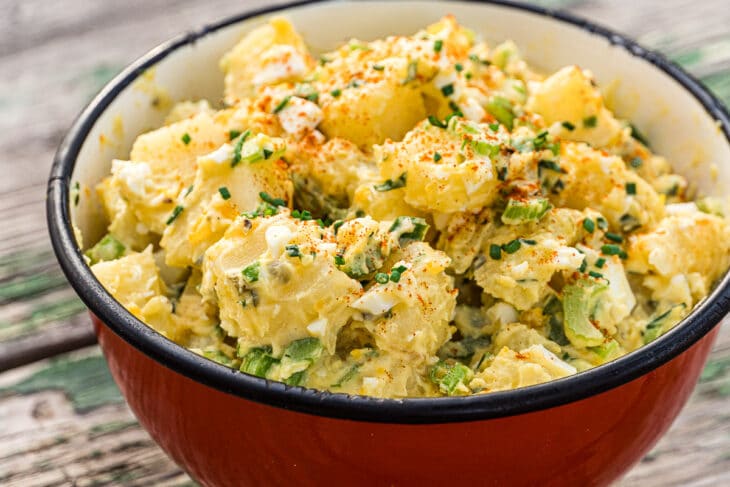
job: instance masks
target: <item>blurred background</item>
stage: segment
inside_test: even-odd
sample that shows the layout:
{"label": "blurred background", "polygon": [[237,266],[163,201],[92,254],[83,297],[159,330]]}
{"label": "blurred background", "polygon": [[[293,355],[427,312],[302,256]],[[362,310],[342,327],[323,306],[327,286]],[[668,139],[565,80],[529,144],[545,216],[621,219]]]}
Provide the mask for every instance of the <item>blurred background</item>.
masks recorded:
{"label": "blurred background", "polygon": [[[109,374],[96,343],[84,307],[67,284],[52,254],[45,223],[45,185],[53,154],[74,117],[106,82],[138,56],[175,34],[250,8],[288,2],[253,0],[128,0],[121,2],[82,0],[0,0],[0,485],[36,486],[69,485],[195,485],[154,444],[127,408]],[[730,5],[728,0],[542,0],[528,3],[569,11],[627,34],[649,48],[656,49],[703,81],[726,105],[730,103]],[[624,486],[730,486],[730,325],[725,325],[693,398],[668,434],[619,485]]]}

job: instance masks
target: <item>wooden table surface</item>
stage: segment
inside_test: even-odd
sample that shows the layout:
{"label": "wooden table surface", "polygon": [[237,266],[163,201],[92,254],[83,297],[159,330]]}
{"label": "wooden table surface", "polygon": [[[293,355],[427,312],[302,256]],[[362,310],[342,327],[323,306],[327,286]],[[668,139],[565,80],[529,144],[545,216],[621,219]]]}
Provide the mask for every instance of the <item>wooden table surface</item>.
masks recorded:
{"label": "wooden table surface", "polygon": [[[0,229],[0,358],[0,485],[35,486],[68,485],[195,485],[167,458],[135,420],[113,383],[90,329],[90,322],[55,262],[47,236],[44,212],[45,184],[54,150],[74,117],[104,83],[127,64],[158,43],[182,31],[253,6],[281,2],[214,0],[127,0],[123,2],[16,0],[0,0]],[[730,105],[730,6],[727,0],[542,0],[533,3],[566,10],[622,31],[685,67]],[[693,397],[666,437],[620,482],[619,486],[730,486],[730,325],[725,325]]]}

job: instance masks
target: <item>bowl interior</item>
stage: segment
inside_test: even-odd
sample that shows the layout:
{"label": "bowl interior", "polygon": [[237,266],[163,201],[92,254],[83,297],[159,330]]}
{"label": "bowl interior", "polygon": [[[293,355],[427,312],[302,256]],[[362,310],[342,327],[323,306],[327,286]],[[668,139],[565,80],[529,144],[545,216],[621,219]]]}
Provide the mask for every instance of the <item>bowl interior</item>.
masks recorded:
{"label": "bowl interior", "polygon": [[715,120],[707,114],[700,102],[680,84],[658,67],[584,28],[533,12],[500,5],[463,2],[406,1],[396,2],[344,2],[338,1],[297,6],[278,12],[257,15],[212,31],[202,37],[171,52],[149,69],[137,68],[141,75],[124,88],[97,120],[81,148],[71,180],[72,185],[79,181],[82,191],[79,205],[71,208],[73,220],[83,233],[85,245],[90,245],[103,235],[106,225],[93,188],[108,173],[113,158],[126,158],[136,136],[161,124],[172,103],[188,99],[207,99],[216,104],[222,97],[223,77],[218,65],[219,58],[246,33],[265,22],[271,15],[284,15],[292,21],[315,53],[325,52],[352,37],[368,40],[394,34],[409,34],[449,13],[492,43],[508,39],[515,41],[529,62],[547,72],[572,63],[591,70],[604,90],[610,92],[609,98],[614,109],[622,117],[628,118],[648,136],[654,150],[668,158],[677,172],[689,178],[702,195],[726,195],[730,187],[730,146]]}

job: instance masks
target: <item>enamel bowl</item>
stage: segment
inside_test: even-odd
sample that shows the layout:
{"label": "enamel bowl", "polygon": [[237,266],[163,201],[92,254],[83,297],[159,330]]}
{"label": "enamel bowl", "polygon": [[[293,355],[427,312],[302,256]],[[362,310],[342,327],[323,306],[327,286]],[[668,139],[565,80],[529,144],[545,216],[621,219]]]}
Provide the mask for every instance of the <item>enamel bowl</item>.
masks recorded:
{"label": "enamel bowl", "polygon": [[[110,82],[77,119],[57,152],[48,187],[48,220],[54,248],[69,281],[90,309],[98,337],[113,376],[138,419],[163,449],[194,478],[205,485],[427,485],[455,483],[478,485],[606,485],[628,471],[666,431],[687,400],[701,372],[721,320],[730,309],[730,279],[727,275],[681,324],[646,347],[610,363],[572,377],[517,390],[470,397],[388,400],[328,393],[287,386],[233,371],[179,347],[137,320],[103,289],[83,260],[71,225],[74,221],[88,242],[97,241],[105,227],[92,187],[109,172],[111,159],[126,156],[136,135],[163,122],[160,100],[221,99],[223,83],[217,60],[243,35],[276,14],[288,16],[315,51],[330,49],[350,37],[365,39],[413,32],[449,13],[493,42],[513,38],[531,64],[549,71],[572,63],[591,69],[602,86],[611,86],[613,105],[619,115],[631,119],[650,139],[655,150],[665,156],[706,195],[725,195],[730,188],[730,121],[726,109],[697,82],[674,65],[620,35],[571,16],[504,2],[336,2],[298,4],[245,13],[178,37],[150,51]],[[76,182],[80,190],[79,205],[74,205]]]}

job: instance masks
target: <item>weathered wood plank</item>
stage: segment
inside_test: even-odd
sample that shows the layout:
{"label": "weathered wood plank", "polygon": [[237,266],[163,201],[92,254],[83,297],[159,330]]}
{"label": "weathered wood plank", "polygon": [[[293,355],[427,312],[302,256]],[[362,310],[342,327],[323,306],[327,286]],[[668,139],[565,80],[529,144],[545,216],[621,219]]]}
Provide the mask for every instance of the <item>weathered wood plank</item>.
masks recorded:
{"label": "weathered wood plank", "polygon": [[140,427],[123,402],[96,347],[48,361],[40,362],[0,377],[0,416],[3,425],[0,432],[0,484],[23,486],[150,485],[192,485],[191,481],[165,456]]}

